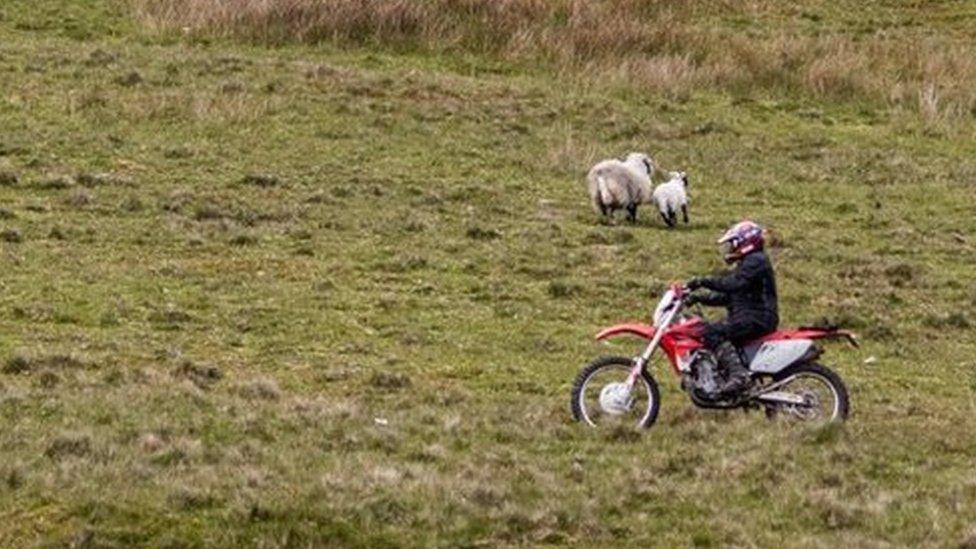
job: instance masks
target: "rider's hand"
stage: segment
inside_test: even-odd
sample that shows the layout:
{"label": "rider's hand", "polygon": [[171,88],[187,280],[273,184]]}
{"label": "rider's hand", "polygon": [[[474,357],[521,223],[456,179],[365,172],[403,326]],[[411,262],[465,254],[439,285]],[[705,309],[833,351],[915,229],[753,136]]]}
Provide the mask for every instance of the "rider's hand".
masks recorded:
{"label": "rider's hand", "polygon": [[703,286],[703,279],[699,277],[695,277],[688,280],[685,285],[689,291],[693,291]]}
{"label": "rider's hand", "polygon": [[684,300],[684,306],[691,306],[700,303],[700,296],[692,294],[687,296]]}

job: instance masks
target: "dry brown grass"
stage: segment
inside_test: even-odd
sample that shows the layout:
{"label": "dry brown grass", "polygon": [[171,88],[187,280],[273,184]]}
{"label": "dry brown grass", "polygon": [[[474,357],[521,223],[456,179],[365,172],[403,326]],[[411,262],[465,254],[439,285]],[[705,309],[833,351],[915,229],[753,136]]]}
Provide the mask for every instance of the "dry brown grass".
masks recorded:
{"label": "dry brown grass", "polygon": [[795,91],[823,99],[866,101],[920,114],[926,122],[941,123],[972,117],[976,111],[976,50],[970,37],[926,32],[924,25],[911,24],[921,15],[910,7],[874,8],[882,19],[877,29],[838,29],[801,26],[802,17],[817,18],[817,9],[855,9],[854,5],[830,8],[813,3],[802,8],[765,1],[754,2],[554,0],[132,0],[142,22],[159,32],[176,31],[191,35],[231,36],[260,43],[279,44],[290,42],[380,45],[446,52],[461,51],[492,55],[516,62],[541,62],[591,78],[674,96],[697,88],[741,93]]}

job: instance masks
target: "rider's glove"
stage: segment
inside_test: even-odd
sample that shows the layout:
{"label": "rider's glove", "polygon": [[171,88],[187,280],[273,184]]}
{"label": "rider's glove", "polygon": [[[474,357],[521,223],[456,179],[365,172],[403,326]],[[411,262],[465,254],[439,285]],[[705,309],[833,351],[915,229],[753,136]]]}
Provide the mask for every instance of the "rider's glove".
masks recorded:
{"label": "rider's glove", "polygon": [[687,296],[684,300],[684,306],[691,306],[700,303],[701,297],[697,295],[691,295]]}
{"label": "rider's glove", "polygon": [[686,286],[689,291],[693,291],[703,286],[703,278],[698,277],[694,277],[686,282]]}

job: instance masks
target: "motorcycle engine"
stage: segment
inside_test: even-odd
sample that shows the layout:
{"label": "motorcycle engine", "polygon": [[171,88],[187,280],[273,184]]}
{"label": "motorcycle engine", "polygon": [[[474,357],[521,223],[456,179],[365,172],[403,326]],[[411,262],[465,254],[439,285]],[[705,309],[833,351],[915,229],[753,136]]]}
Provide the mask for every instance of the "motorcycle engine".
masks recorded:
{"label": "motorcycle engine", "polygon": [[705,351],[700,351],[693,358],[690,368],[690,373],[685,376],[683,383],[686,389],[694,390],[697,393],[707,398],[714,397],[718,392],[721,378],[716,358],[712,353]]}

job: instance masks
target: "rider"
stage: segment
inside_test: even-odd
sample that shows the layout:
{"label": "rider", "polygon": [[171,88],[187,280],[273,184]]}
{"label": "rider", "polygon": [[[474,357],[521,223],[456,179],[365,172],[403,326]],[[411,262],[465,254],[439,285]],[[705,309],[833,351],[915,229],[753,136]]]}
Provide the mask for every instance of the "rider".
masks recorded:
{"label": "rider", "polygon": [[729,315],[721,321],[705,323],[703,334],[706,346],[715,354],[720,366],[727,369],[727,381],[719,390],[723,393],[733,393],[744,389],[750,382],[749,372],[735,347],[775,330],[779,324],[775,276],[771,263],[764,251],[764,231],[759,225],[750,221],[742,221],[730,228],[718,241],[727,264],[736,264],[733,270],[723,276],[691,278],[686,285],[690,291],[703,288],[711,291],[705,294],[691,295],[686,301],[687,305],[698,303],[709,306],[725,306]]}

